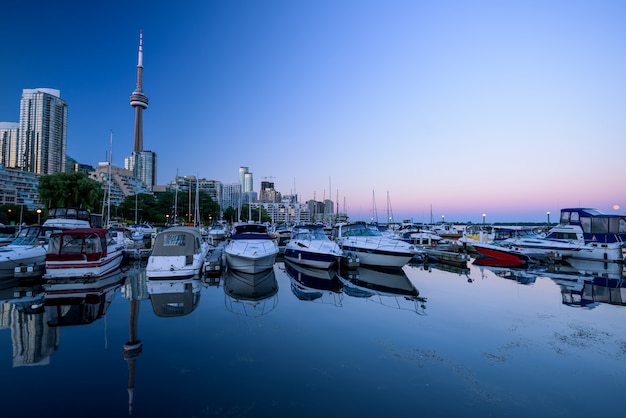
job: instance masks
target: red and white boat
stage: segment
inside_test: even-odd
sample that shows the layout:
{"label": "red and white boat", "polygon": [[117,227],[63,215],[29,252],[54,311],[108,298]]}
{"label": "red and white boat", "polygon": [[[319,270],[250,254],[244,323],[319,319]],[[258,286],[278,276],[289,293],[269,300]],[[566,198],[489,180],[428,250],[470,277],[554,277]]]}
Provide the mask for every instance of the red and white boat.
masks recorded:
{"label": "red and white boat", "polygon": [[515,248],[501,245],[484,243],[473,243],[472,245],[475,251],[479,253],[482,257],[475,260],[475,264],[481,264],[484,259],[487,265],[496,266],[516,267],[523,266],[529,263],[533,262],[533,260],[530,256]]}
{"label": "red and white boat", "polygon": [[74,278],[78,279],[85,278],[100,277],[119,268],[124,256],[124,246],[115,242],[108,234],[108,230],[101,228],[77,228],[53,234],[50,238],[46,254],[45,270],[44,279]]}

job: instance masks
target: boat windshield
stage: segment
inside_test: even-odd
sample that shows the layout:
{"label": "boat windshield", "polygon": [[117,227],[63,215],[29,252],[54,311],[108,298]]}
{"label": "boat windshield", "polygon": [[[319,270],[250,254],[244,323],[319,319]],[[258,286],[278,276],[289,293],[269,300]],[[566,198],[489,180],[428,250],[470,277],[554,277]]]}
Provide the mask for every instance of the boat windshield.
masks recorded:
{"label": "boat windshield", "polygon": [[343,236],[382,236],[381,232],[375,229],[369,228],[362,224],[354,224],[352,225],[348,225],[343,232]]}

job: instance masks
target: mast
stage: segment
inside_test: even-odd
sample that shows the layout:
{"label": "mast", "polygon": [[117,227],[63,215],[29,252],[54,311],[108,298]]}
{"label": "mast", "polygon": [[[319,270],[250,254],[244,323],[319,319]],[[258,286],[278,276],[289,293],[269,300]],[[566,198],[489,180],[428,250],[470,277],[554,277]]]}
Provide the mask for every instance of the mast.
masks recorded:
{"label": "mast", "polygon": [[112,144],[113,132],[111,129],[110,134],[110,148],[109,153],[108,176],[108,184],[107,209],[106,228],[110,228],[110,206],[111,184],[111,176],[112,154]]}
{"label": "mast", "polygon": [[199,181],[197,175],[196,176],[196,186],[195,203],[194,224],[194,226],[199,227],[200,227],[199,212],[200,214],[199,207]]}
{"label": "mast", "polygon": [[176,224],[177,222],[177,205],[178,185],[178,168],[177,171],[176,178],[175,183],[176,181],[175,188],[175,195],[174,204],[173,223]]}

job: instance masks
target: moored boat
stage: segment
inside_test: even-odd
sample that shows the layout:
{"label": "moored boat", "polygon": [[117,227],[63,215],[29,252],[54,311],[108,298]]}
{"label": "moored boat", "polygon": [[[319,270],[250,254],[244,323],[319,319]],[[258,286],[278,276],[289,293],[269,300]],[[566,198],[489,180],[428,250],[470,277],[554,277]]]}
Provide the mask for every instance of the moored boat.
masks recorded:
{"label": "moored boat", "polygon": [[119,268],[124,255],[124,247],[111,239],[106,229],[100,228],[77,228],[53,233],[50,238],[45,257],[45,267],[46,271],[43,278],[49,280],[53,279],[72,278],[76,279],[98,277],[105,275]]}
{"label": "moored boat", "polygon": [[531,251],[545,254],[555,258],[562,259],[573,258],[577,259],[613,262],[620,262],[624,260],[623,249],[624,241],[626,241],[626,215],[611,215],[602,213],[596,209],[586,208],[567,208],[561,210],[560,223],[556,226],[550,229],[545,237],[525,238],[511,238],[506,240],[509,244],[519,248],[526,252]]}
{"label": "moored boat", "polygon": [[316,268],[327,269],[336,264],[339,258],[343,256],[343,252],[337,243],[331,241],[325,233],[322,226],[310,224],[304,225],[297,225],[293,227],[291,237],[286,244],[284,255],[285,259],[294,263]]}
{"label": "moored boat", "polygon": [[250,223],[235,224],[234,231],[224,249],[227,264],[230,269],[246,273],[256,273],[273,268],[274,263],[279,250],[276,242],[268,232],[266,225]]}
{"label": "moored boat", "polygon": [[357,222],[355,223],[339,223],[333,229],[333,237],[344,252],[350,252],[355,254],[358,258],[361,265],[367,265],[377,267],[393,267],[398,268],[404,266],[416,254],[416,250],[414,246],[399,239],[388,238],[384,236],[378,231],[368,227],[364,222]]}
{"label": "moored boat", "polygon": [[201,273],[204,266],[205,259],[209,251],[209,244],[203,240],[200,230],[194,227],[177,226],[163,230],[156,235],[153,246],[146,268],[146,274],[148,278],[187,278]]}

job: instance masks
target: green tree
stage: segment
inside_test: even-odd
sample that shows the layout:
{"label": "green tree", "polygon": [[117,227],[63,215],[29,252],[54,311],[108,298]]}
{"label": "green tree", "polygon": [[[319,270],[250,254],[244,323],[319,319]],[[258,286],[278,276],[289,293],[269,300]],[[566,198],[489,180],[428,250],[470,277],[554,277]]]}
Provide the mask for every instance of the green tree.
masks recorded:
{"label": "green tree", "polygon": [[69,173],[62,172],[53,174],[40,176],[38,188],[40,200],[44,206],[48,208],[59,207],[80,207],[85,208],[93,212],[99,212],[102,206],[103,194],[102,184],[95,180],[89,178],[86,173],[78,172],[73,172]]}
{"label": "green tree", "polygon": [[237,213],[235,209],[231,206],[230,206],[224,210],[223,216],[224,220],[226,220],[232,224],[233,223],[237,221]]}

